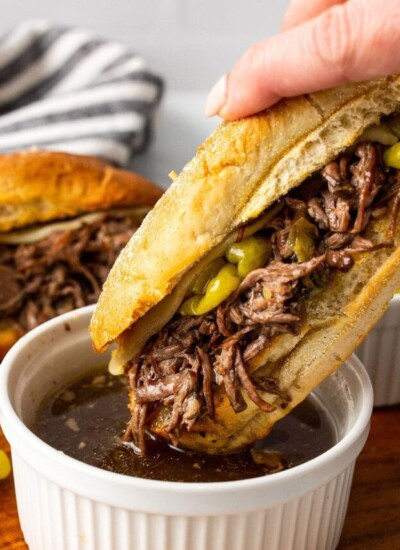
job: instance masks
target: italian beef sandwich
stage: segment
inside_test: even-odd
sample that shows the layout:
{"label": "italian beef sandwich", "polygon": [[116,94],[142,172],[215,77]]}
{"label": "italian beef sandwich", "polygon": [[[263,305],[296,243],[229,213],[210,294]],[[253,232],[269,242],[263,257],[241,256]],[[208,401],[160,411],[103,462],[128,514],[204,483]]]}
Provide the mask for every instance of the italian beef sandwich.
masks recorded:
{"label": "italian beef sandwich", "polygon": [[94,158],[47,151],[24,151],[0,156],[0,360],[18,338],[39,324],[59,314],[97,301],[102,285],[119,252],[129,240],[150,208],[163,193],[159,187],[137,174],[117,169],[108,164]]}
{"label": "italian beef sandwich", "polygon": [[223,122],[198,150],[126,246],[113,267],[104,286],[90,326],[93,343],[98,352],[116,343],[109,370],[129,375],[131,418],[125,436],[144,450],[147,432],[172,440],[172,444],[210,453],[228,453],[265,436],[274,425],[345,361],[383,313],[395,290],[400,286],[400,231],[397,221],[400,202],[400,77],[393,76],[286,100],[260,114],[232,122]]}

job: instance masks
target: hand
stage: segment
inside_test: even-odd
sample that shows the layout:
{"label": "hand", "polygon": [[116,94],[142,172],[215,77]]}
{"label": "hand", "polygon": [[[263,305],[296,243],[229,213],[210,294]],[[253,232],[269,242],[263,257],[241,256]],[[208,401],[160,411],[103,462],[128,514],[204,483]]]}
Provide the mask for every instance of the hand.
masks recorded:
{"label": "hand", "polygon": [[252,114],[267,108],[283,98],[333,87],[348,82],[365,80],[386,75],[400,73],[400,0],[293,0],[284,19],[281,33],[253,45],[236,63],[230,73],[220,79],[209,94],[205,114],[212,116],[217,114],[226,119],[234,119]]}

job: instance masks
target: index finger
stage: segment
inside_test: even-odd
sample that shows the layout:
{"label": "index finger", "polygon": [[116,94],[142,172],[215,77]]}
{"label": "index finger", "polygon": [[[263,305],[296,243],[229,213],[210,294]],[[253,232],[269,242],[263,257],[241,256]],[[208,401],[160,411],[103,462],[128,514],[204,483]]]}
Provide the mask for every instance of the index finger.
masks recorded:
{"label": "index finger", "polygon": [[348,0],[292,0],[285,14],[281,27],[282,31],[288,30],[301,24],[319,15],[333,6],[345,3]]}

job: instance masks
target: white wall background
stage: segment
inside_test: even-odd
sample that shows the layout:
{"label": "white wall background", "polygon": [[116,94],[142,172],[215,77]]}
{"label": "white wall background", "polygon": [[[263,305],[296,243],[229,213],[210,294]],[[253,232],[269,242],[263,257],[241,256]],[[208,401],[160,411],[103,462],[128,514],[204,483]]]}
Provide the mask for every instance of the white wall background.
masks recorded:
{"label": "white wall background", "polygon": [[133,50],[143,54],[165,79],[167,92],[164,97],[156,122],[155,137],[149,150],[133,159],[131,167],[166,187],[171,182],[167,174],[173,169],[179,171],[194,154],[196,148],[219,122],[217,118],[209,119],[204,116],[203,111],[207,92],[217,79],[230,68],[236,59],[254,42],[277,32],[284,12],[290,0],[0,0],[0,36],[21,21],[32,18],[45,18],[55,22],[93,29],[102,36],[117,39],[131,46]]}
{"label": "white wall background", "polygon": [[77,25],[94,29],[104,36],[120,39],[148,57],[161,72],[166,75],[169,89],[207,90],[219,76],[228,70],[236,58],[253,42],[278,31],[280,20],[290,0],[0,0],[0,34],[26,18],[45,18],[70,25]]}

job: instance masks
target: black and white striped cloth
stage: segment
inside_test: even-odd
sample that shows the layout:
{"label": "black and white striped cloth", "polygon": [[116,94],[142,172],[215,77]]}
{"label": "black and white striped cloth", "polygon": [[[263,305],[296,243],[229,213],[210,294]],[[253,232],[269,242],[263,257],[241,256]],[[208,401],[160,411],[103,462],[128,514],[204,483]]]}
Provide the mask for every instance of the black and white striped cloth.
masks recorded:
{"label": "black and white striped cloth", "polygon": [[155,110],[161,98],[163,87],[162,79],[150,69],[142,56],[132,52],[122,44],[100,38],[90,31],[56,26],[44,21],[26,21],[0,39],[0,152],[7,152],[34,147],[102,157],[119,165],[127,164],[134,153],[143,149],[148,142]]}

